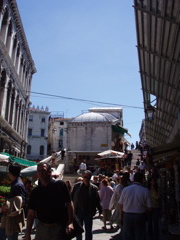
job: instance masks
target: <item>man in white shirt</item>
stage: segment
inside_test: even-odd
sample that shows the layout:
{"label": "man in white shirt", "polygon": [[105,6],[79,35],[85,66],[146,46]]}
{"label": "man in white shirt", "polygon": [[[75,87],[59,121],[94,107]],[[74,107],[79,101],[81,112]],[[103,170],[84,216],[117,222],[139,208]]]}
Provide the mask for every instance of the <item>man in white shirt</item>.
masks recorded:
{"label": "man in white shirt", "polygon": [[114,171],[114,174],[112,176],[112,180],[115,181],[117,180],[118,176],[117,172],[118,174],[118,171]]}
{"label": "man in white shirt", "polygon": [[142,186],[143,180],[144,175],[140,172],[136,172],[134,176],[134,183],[131,185],[123,189],[121,196],[119,200],[121,216],[121,223],[123,227],[123,240],[133,240],[131,239],[145,240],[146,232],[145,233],[146,225],[145,227],[146,221],[146,211],[151,211],[152,209],[152,204],[151,200],[150,191],[146,188]]}
{"label": "man in white shirt", "polygon": [[79,167],[80,173],[83,174],[85,170],[86,172],[87,168],[86,161],[84,159],[83,163],[82,161]]}

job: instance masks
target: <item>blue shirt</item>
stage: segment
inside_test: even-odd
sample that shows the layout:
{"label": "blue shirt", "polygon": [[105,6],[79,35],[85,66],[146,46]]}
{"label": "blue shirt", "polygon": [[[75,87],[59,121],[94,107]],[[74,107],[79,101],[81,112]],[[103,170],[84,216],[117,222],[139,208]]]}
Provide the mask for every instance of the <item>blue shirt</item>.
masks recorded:
{"label": "blue shirt", "polygon": [[11,189],[9,194],[9,198],[11,198],[17,196],[21,196],[24,204],[25,202],[26,196],[26,192],[25,187],[20,177],[17,178],[11,182]]}

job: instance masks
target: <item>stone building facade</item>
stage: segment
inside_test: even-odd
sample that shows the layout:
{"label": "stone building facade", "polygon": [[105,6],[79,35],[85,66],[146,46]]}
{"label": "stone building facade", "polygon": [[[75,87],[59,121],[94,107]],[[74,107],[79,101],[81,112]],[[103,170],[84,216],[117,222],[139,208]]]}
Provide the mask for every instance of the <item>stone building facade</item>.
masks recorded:
{"label": "stone building facade", "polygon": [[49,117],[50,113],[47,107],[44,110],[43,106],[41,109],[33,107],[34,108],[30,108],[29,113],[28,135],[27,155],[27,159],[32,160],[41,160],[47,157],[48,134]]}
{"label": "stone building facade", "polygon": [[49,135],[48,142],[48,152],[50,156],[52,153],[53,152],[57,152],[61,151],[65,149],[66,151],[67,147],[67,126],[68,122],[73,118],[64,118],[64,114],[51,114],[49,120],[49,132],[48,137]]}
{"label": "stone building facade", "polygon": [[123,121],[122,116],[122,108],[91,108],[88,113],[81,114],[70,121],[67,126],[68,135],[67,136],[67,148],[66,167],[68,171],[72,172],[77,169],[72,168],[79,166],[80,163],[85,159],[88,165],[94,167],[97,165],[97,161],[95,160],[98,156],[96,155],[99,153],[109,149],[113,149],[118,151],[121,149],[117,148],[118,144],[120,147],[120,142],[123,138],[124,133],[125,129],[121,125]]}
{"label": "stone building facade", "polygon": [[28,45],[21,20],[17,5],[15,0],[1,0],[0,3],[0,152],[3,151],[22,157],[26,156],[27,133],[28,115],[29,111],[30,95],[32,76],[36,71],[35,67]]}

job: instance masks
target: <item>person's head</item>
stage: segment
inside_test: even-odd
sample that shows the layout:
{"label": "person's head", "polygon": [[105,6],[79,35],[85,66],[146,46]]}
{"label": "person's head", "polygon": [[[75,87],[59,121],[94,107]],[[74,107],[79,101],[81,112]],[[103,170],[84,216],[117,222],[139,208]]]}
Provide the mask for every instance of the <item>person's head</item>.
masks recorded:
{"label": "person's head", "polygon": [[85,185],[89,185],[91,178],[92,174],[91,171],[87,170],[85,172],[84,170],[83,178],[83,182]]}
{"label": "person's head", "polygon": [[16,178],[20,177],[21,166],[18,164],[12,164],[10,165],[8,171],[9,169],[9,178],[12,180]]}
{"label": "person's head", "polygon": [[130,176],[129,172],[124,172],[123,177],[127,179],[128,182]]}
{"label": "person's head", "polygon": [[104,178],[102,181],[103,186],[108,186],[109,184],[109,182],[107,178]]}
{"label": "person's head", "polygon": [[139,172],[136,172],[134,176],[134,182],[144,183],[143,182],[144,177],[143,173]]}
{"label": "person's head", "polygon": [[77,180],[77,182],[79,182],[83,181],[83,178],[82,177],[78,177]]}
{"label": "person's head", "polygon": [[97,176],[93,176],[93,180],[94,182],[98,182],[99,181],[99,177]]}
{"label": "person's head", "polygon": [[52,172],[51,167],[52,166],[48,163],[44,163],[42,162],[38,164],[37,169],[37,173],[39,180],[40,178],[41,183],[46,182],[51,178],[51,170]]}
{"label": "person's head", "polygon": [[124,187],[128,186],[128,183],[129,179],[125,176],[123,175],[121,176],[119,181],[122,186]]}

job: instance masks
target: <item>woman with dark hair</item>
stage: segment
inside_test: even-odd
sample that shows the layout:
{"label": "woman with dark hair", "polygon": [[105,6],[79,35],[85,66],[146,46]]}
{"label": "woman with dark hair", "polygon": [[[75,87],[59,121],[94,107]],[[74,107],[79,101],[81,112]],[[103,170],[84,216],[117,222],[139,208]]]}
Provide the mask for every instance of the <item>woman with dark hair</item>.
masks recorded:
{"label": "woman with dark hair", "polygon": [[148,213],[148,232],[149,236],[153,237],[153,240],[158,240],[159,238],[159,226],[160,208],[160,198],[158,185],[157,180],[155,177],[150,177],[148,181],[148,186],[147,186],[150,191],[152,202],[152,211]]}

